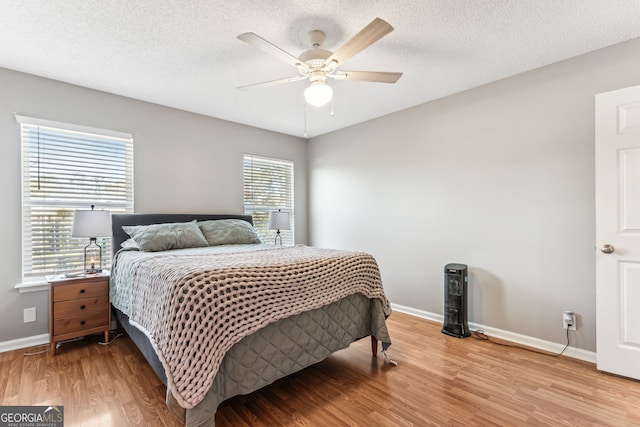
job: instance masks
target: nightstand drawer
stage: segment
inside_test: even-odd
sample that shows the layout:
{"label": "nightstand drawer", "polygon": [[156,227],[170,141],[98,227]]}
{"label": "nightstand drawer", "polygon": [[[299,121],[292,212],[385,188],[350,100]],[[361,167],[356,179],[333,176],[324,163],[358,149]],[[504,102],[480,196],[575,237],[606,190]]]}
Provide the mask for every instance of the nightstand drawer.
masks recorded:
{"label": "nightstand drawer", "polygon": [[53,333],[57,336],[68,333],[96,328],[106,325],[108,329],[110,319],[109,318],[109,311],[102,311],[104,312],[93,313],[89,313],[85,315],[74,316],[62,318],[54,319]]}
{"label": "nightstand drawer", "polygon": [[88,298],[106,295],[108,297],[108,281],[103,281],[101,282],[84,282],[56,285],[53,289],[53,302],[66,301],[81,298]]}
{"label": "nightstand drawer", "polygon": [[84,298],[59,302],[54,303],[54,317],[55,319],[95,312],[106,311],[109,309],[109,299],[108,294],[91,298]]}

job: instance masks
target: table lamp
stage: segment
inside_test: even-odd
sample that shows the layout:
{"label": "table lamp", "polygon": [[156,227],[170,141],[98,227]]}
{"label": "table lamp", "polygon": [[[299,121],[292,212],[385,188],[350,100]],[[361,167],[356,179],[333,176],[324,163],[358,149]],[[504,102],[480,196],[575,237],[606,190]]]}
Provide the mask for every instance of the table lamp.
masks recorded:
{"label": "table lamp", "polygon": [[102,210],[94,210],[95,206],[91,204],[91,210],[76,210],[74,214],[72,230],[72,237],[88,237],[90,240],[89,244],[84,248],[84,270],[86,273],[93,274],[102,272],[102,247],[97,242],[97,237],[106,237],[111,235],[111,218],[110,211]]}
{"label": "table lamp", "polygon": [[278,211],[274,211],[270,212],[269,223],[269,229],[273,230],[277,230],[276,235],[274,240],[274,244],[278,244],[282,245],[282,238],[279,230],[290,230],[290,217],[289,212],[282,212],[279,208]]}

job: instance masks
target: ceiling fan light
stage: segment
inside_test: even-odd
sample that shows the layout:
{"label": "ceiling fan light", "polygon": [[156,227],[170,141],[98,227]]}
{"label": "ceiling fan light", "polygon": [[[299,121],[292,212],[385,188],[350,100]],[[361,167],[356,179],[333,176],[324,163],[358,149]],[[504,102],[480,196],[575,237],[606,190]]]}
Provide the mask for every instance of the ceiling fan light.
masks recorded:
{"label": "ceiling fan light", "polygon": [[305,101],[310,105],[317,107],[321,107],[325,105],[330,102],[333,96],[333,91],[330,86],[323,82],[316,82],[318,83],[313,83],[305,89],[304,94]]}

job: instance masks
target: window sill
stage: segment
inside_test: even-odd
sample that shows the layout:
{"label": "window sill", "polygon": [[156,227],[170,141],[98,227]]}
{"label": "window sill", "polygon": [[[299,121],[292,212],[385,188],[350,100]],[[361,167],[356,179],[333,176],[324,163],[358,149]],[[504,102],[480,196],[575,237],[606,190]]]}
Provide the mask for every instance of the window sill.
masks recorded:
{"label": "window sill", "polygon": [[44,291],[48,291],[48,283],[45,277],[38,277],[18,284],[13,287],[21,293],[27,293]]}

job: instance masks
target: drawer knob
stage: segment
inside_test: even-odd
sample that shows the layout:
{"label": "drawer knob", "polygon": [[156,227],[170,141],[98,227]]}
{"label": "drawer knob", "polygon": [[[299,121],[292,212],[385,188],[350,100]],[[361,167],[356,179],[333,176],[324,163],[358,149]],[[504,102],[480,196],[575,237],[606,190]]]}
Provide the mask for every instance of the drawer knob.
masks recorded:
{"label": "drawer knob", "polygon": [[82,289],[78,292],[81,294],[85,293],[85,289]]}
{"label": "drawer knob", "polygon": [[84,326],[86,322],[84,320],[79,323],[83,326]]}
{"label": "drawer knob", "polygon": [[80,309],[83,310],[87,307],[85,305],[81,305]]}

